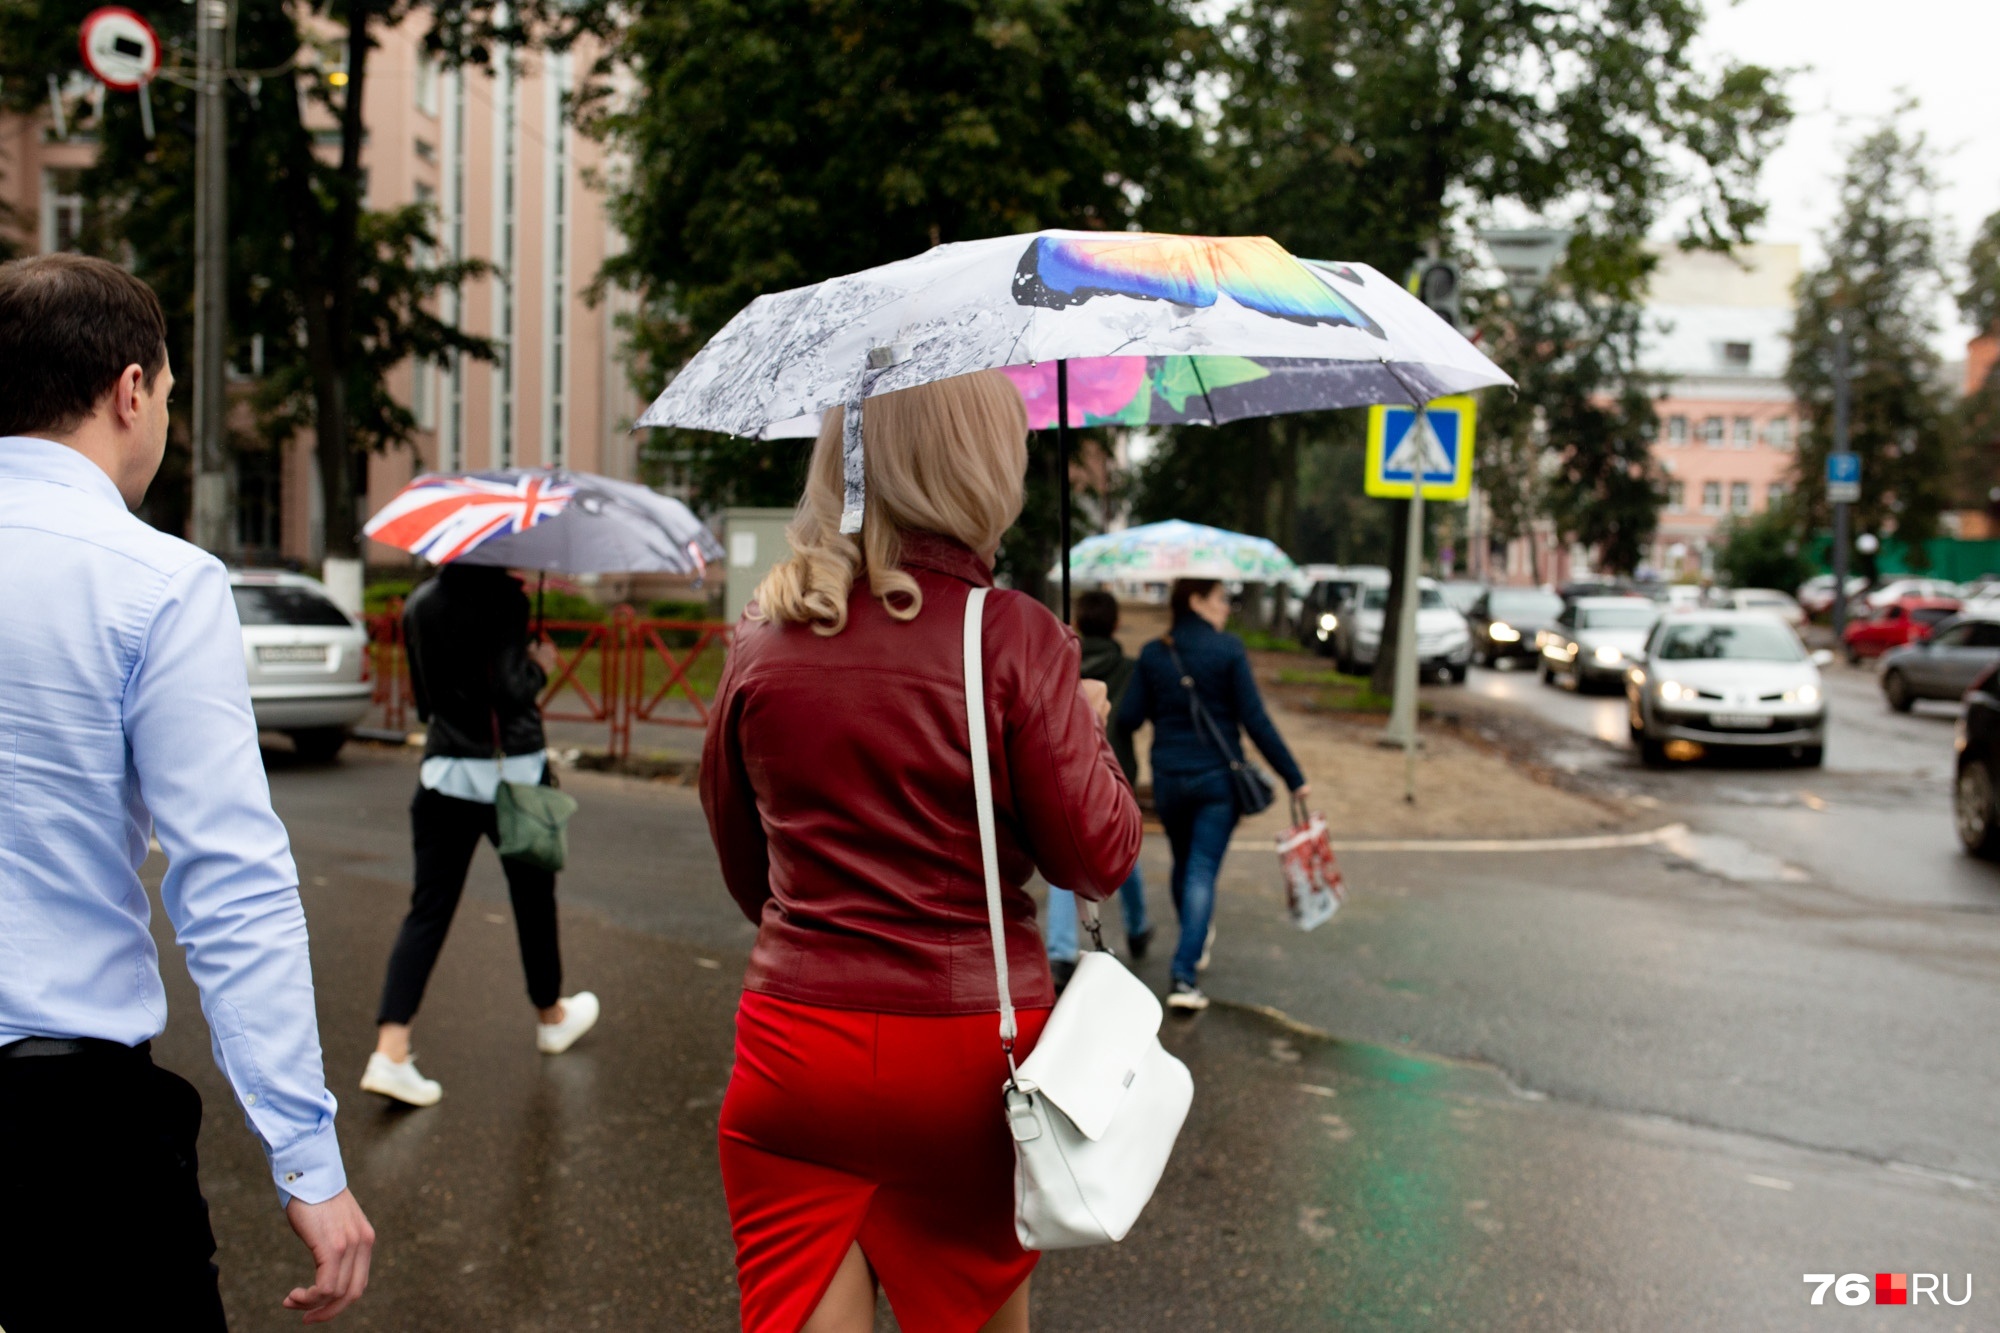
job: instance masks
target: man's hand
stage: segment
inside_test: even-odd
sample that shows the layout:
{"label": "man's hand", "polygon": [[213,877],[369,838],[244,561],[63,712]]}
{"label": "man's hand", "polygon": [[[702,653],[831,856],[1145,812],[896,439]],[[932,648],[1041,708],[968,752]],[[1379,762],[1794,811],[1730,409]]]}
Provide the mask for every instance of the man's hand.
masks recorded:
{"label": "man's hand", "polygon": [[1107,686],[1103,681],[1088,679],[1079,681],[1079,693],[1090,709],[1101,727],[1106,725],[1110,712]]}
{"label": "man's hand", "polygon": [[554,644],[549,639],[544,638],[538,640],[529,647],[528,655],[533,662],[541,668],[546,675],[554,675],[558,665],[558,655]]}
{"label": "man's hand", "polygon": [[311,1253],[316,1267],[312,1287],[295,1289],[283,1301],[284,1308],[304,1312],[305,1324],[329,1322],[364,1294],[367,1284],[375,1233],[352,1194],[346,1190],[320,1204],[309,1204],[295,1198],[286,1206],[287,1220]]}

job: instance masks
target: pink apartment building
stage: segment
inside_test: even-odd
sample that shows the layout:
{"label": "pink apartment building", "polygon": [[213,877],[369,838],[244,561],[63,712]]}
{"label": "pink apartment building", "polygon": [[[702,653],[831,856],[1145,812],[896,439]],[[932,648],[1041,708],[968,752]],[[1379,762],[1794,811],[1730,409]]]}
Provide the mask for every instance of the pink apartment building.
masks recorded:
{"label": "pink apartment building", "polygon": [[[618,292],[593,307],[582,295],[618,241],[590,179],[606,166],[601,148],[566,123],[564,99],[594,54],[497,53],[494,71],[445,71],[422,55],[420,18],[381,33],[370,58],[365,105],[367,205],[378,209],[422,201],[434,205],[440,254],[487,259],[497,271],[446,302],[442,315],[501,344],[499,363],[403,366],[391,385],[421,425],[412,447],[370,459],[364,513],[371,512],[420,469],[559,465],[631,478],[637,458],[629,424],[643,405],[628,383],[617,321],[632,303]],[[83,203],[74,190],[75,173],[90,162],[95,147],[82,135],[62,142],[47,117],[0,119],[0,197],[27,225],[30,249],[66,249],[81,225]],[[310,564],[322,553],[321,505],[310,437],[303,435],[265,463],[246,458],[237,489],[238,535],[245,551],[272,551]],[[402,553],[371,545],[362,554],[372,563],[404,562]]]}

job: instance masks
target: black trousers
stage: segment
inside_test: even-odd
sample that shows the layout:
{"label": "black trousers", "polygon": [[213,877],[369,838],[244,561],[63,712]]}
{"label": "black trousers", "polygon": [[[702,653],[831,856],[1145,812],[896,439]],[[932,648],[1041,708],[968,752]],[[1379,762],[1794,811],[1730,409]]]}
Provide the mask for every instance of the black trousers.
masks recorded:
{"label": "black trousers", "polygon": [[213,1261],[216,1246],[197,1176],[196,1148],[202,1113],[201,1097],[187,1081],[154,1065],[144,1048],[0,1059],[0,1299],[0,1327],[11,1333],[66,1333],[146,1327],[209,1332],[227,1329]]}
{"label": "black trousers", "polygon": [[[445,795],[420,786],[411,807],[415,870],[412,903],[392,951],[378,1013],[378,1022],[408,1024],[416,1013],[460,899],[473,854],[482,838],[498,845],[496,807]],[[552,1007],[559,1000],[562,979],[553,873],[516,860],[503,858],[529,997],[537,1009]]]}

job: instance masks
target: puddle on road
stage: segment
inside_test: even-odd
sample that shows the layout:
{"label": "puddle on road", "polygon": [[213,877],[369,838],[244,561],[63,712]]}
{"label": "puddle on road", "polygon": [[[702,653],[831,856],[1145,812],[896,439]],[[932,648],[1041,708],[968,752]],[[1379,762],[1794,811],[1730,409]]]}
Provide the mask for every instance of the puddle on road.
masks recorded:
{"label": "puddle on road", "polygon": [[1683,828],[1672,831],[1655,844],[1663,853],[1705,872],[1736,882],[1805,882],[1809,877],[1803,869],[1754,848],[1740,839],[1726,835],[1696,833]]}

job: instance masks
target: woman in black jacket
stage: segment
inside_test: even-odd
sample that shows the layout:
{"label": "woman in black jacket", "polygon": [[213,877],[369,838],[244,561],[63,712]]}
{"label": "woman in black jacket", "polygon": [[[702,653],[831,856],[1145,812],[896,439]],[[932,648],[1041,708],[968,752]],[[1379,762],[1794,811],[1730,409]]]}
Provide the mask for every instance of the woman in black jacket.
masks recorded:
{"label": "woman in black jacket", "polygon": [[[1172,966],[1173,986],[1167,1002],[1171,1007],[1198,1011],[1209,1003],[1198,985],[1198,973],[1206,964],[1217,876],[1241,812],[1229,765],[1244,759],[1239,727],[1247,732],[1296,798],[1306,796],[1310,787],[1265,710],[1241,640],[1225,631],[1230,607],[1227,586],[1215,579],[1176,580],[1169,597],[1173,616],[1170,634],[1143,647],[1133,678],[1113,717],[1117,725],[1130,730],[1149,720],[1153,726],[1151,761],[1155,807],[1168,835],[1173,855],[1172,892],[1181,931]],[[1196,721],[1191,691],[1214,724],[1215,735]]]}

